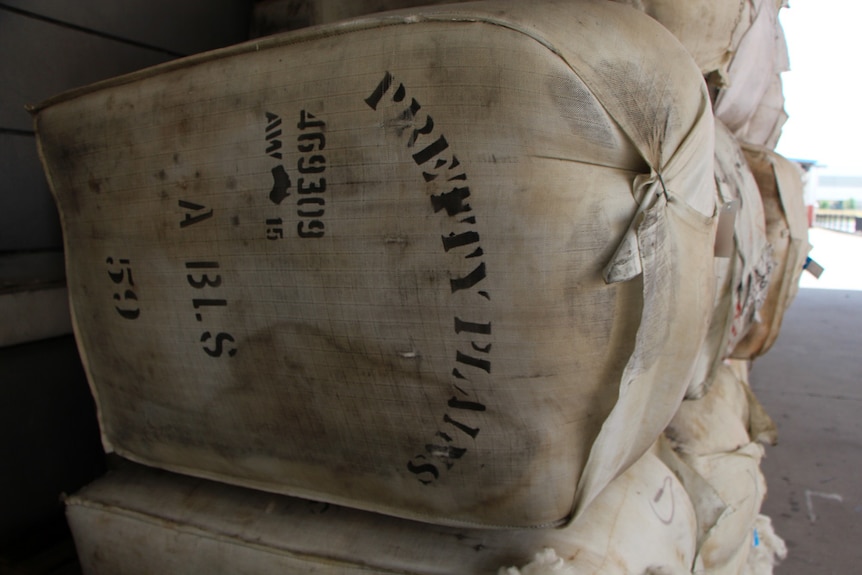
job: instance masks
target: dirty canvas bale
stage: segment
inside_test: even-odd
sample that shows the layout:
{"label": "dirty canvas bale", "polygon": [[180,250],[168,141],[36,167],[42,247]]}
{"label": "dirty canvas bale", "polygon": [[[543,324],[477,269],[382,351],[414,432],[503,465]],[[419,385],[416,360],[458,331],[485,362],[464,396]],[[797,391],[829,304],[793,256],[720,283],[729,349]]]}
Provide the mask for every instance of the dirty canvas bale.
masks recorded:
{"label": "dirty canvas bale", "polygon": [[778,336],[785,311],[799,290],[798,282],[809,250],[807,221],[803,195],[802,172],[796,164],[766,148],[744,145],[743,149],[758,185],[764,208],[767,237],[773,249],[774,268],[770,273],[769,285],[763,305],[759,311],[759,321],[752,325],[747,335],[738,344],[730,356],[740,359],[749,359],[767,352]]}
{"label": "dirty canvas bale", "polygon": [[757,184],[740,146],[734,137],[720,121],[715,122],[715,176],[717,199],[721,211],[714,263],[716,278],[715,302],[706,341],[700,352],[695,373],[687,392],[687,398],[696,398],[704,393],[715,376],[715,372],[749,330],[766,297],[770,273],[773,267],[772,249],[767,240],[763,205]]}
{"label": "dirty canvas bale", "polygon": [[748,133],[749,124],[757,113],[760,105],[774,106],[773,97],[767,96],[776,77],[789,68],[786,42],[778,16],[781,5],[773,0],[753,0],[750,12],[750,19],[745,33],[739,43],[728,68],[728,76],[725,87],[721,88],[715,98],[714,107],[715,115],[741,140],[747,142],[746,135],[755,135]]}
{"label": "dirty canvas bale", "polygon": [[[703,481],[697,481],[683,476],[683,482],[696,510],[717,509],[715,501],[716,496],[723,505],[719,516],[707,522],[698,517],[699,536],[698,559],[702,564],[703,570],[695,573],[723,574],[738,573],[746,563],[752,546],[752,536],[766,490],[766,482],[760,469],[763,447],[750,438],[751,404],[747,385],[738,378],[733,368],[722,364],[706,394],[702,398],[685,401],[664,434],[677,457]],[[666,454],[662,459],[668,463]]]}
{"label": "dirty canvas bale", "polygon": [[136,574],[167,573],[234,573],[327,574],[391,573],[408,574],[495,575],[501,566],[526,565],[541,549],[552,548],[563,558],[577,557],[578,573],[599,575],[640,573],[649,567],[662,567],[671,573],[686,573],[694,557],[693,512],[684,488],[652,452],[648,453],[608,486],[581,518],[566,528],[511,530],[441,527],[182,476],[137,466],[113,472],[67,500],[67,514],[85,572]]}
{"label": "dirty canvas bale", "polygon": [[[736,83],[749,84],[756,81],[756,88],[750,86],[745,90],[734,91],[730,90],[717,99],[716,110],[721,117],[727,115],[734,124],[734,133],[742,142],[774,149],[781,135],[783,126],[789,117],[784,109],[785,101],[781,74],[790,69],[790,64],[786,41],[780,21],[776,20],[774,34],[774,45],[772,57],[772,70],[765,79],[759,76],[749,81],[742,79]],[[732,105],[734,99],[744,101],[744,104]],[[740,58],[754,56],[747,52],[740,54]],[[769,58],[764,52],[762,58]],[[750,71],[746,74],[761,73]]]}
{"label": "dirty canvas bale", "polygon": [[697,455],[705,455],[735,451],[751,442],[748,431],[749,423],[749,401],[745,384],[739,380],[730,367],[722,364],[716,372],[714,380],[703,397],[683,401],[677,413],[665,431],[666,436],[675,450],[682,453]]}
{"label": "dirty canvas bale", "polygon": [[705,76],[715,74],[718,85],[724,85],[728,65],[751,24],[755,14],[756,1],[750,0],[614,0],[642,10],[662,24],[677,37],[691,55]]}
{"label": "dirty canvas bale", "polygon": [[499,575],[537,575],[548,573],[587,575],[621,575],[659,573],[678,574],[689,573],[695,559],[697,521],[694,508],[678,478],[658,457],[654,447],[603,491],[586,512],[567,528],[557,542],[535,537],[529,542],[538,551],[528,564],[507,565],[499,570]]}
{"label": "dirty canvas bale", "polygon": [[[760,469],[763,448],[759,443],[775,443],[776,435],[775,425],[763,409],[747,383],[747,362],[729,359],[717,372],[714,380],[702,398],[684,401],[665,433],[668,445],[674,449],[674,455],[685,465],[674,466],[665,452],[662,458],[681,478],[698,514],[698,560],[702,567],[692,572],[715,575],[749,573],[769,574],[777,556],[781,558],[780,539],[776,538],[759,549],[758,528],[766,529],[758,515],[766,490],[765,480]],[[763,536],[768,539],[775,533],[765,532]],[[681,470],[690,475],[684,477]]]}
{"label": "dirty canvas bale", "polygon": [[736,376],[743,387],[748,397],[748,434],[752,441],[756,441],[766,445],[777,445],[778,439],[777,426],[754,393],[749,381],[750,367],[750,361],[729,359],[726,363]]}
{"label": "dirty canvas bale", "polygon": [[283,35],[176,62],[59,97],[40,106],[36,120],[43,160],[61,211],[75,329],[97,402],[105,445],[130,459],[192,475],[433,522],[512,526],[559,524],[581,512],[610,481],[640,457],[670,421],[689,381],[713,299],[713,122],[702,78],[686,53],[661,26],[637,11],[602,1],[446,5]]}
{"label": "dirty canvas bale", "polygon": [[762,146],[774,150],[782,133],[782,129],[788,118],[784,107],[785,101],[782,80],[779,74],[775,74],[767,90],[750,119],[737,134],[740,140],[749,143]]}
{"label": "dirty canvas bale", "polygon": [[[742,547],[750,547],[752,533],[766,493],[766,484],[760,466],[764,448],[758,443],[752,442],[735,451],[705,455],[695,455],[679,452],[680,458],[703,478],[712,489],[721,499],[728,507],[706,535],[698,551],[698,559],[702,564],[705,573],[738,573],[748,556],[738,552]],[[694,500],[700,497],[700,493],[688,491],[690,498]]]}
{"label": "dirty canvas bale", "polygon": [[[725,507],[714,521],[707,522],[698,516],[699,536],[698,559],[703,563],[704,573],[714,574],[738,573],[746,563],[751,549],[754,524],[766,492],[766,484],[759,466],[764,447],[754,441],[763,439],[764,431],[758,427],[762,409],[746,383],[738,375],[738,365],[723,364],[717,371],[714,380],[703,397],[684,401],[665,433],[669,445],[680,460],[704,481],[681,477],[696,510],[716,508],[714,500],[718,497]],[[664,454],[663,460],[670,465],[668,456]]]}

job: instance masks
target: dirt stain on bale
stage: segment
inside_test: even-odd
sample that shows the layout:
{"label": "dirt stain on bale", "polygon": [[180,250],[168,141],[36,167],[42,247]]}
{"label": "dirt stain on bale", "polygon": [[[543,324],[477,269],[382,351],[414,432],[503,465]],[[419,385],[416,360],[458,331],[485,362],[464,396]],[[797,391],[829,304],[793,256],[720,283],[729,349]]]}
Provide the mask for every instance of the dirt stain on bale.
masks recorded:
{"label": "dirt stain on bale", "polygon": [[94,177],[90,177],[88,184],[90,191],[96,194],[101,194],[101,180]]}

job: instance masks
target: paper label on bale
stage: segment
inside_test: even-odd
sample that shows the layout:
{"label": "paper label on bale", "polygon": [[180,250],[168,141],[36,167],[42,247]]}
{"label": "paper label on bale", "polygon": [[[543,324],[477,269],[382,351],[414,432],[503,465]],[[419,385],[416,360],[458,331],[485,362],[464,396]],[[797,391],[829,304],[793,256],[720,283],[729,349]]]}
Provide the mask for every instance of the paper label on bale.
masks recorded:
{"label": "paper label on bale", "polygon": [[[648,448],[675,412],[705,330],[712,289],[712,120],[701,78],[686,54],[656,22],[623,6],[588,1],[442,7],[291,34],[183,60],[71,94],[43,105],[37,119],[41,150],[62,216],[76,333],[97,401],[105,441],[124,457],[185,473],[428,521],[502,526],[556,524],[570,519]],[[646,223],[636,228],[644,274],[629,281],[606,286],[600,272],[614,253],[638,208],[632,185],[638,175],[661,174],[668,187]]]}

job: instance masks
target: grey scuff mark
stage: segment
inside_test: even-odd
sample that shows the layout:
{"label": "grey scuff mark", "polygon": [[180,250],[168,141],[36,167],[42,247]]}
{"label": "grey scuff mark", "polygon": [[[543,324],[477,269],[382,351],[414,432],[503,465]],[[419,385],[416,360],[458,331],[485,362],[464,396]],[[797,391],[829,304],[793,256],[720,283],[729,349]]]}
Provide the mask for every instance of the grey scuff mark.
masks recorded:
{"label": "grey scuff mark", "polygon": [[806,504],[808,512],[808,518],[812,524],[816,522],[817,517],[814,511],[812,497],[816,496],[825,499],[834,500],[843,503],[843,498],[840,494],[834,493],[825,493],[805,489],[805,494]]}

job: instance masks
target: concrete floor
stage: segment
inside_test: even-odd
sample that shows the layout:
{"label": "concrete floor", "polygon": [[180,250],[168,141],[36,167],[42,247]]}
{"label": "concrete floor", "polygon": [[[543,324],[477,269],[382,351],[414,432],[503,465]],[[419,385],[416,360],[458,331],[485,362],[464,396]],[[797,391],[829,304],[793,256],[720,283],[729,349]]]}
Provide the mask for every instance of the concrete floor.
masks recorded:
{"label": "concrete floor", "polygon": [[772,350],[754,362],[751,373],[751,387],[779,427],[779,444],[768,449],[763,465],[769,491],[762,511],[771,517],[776,531],[788,544],[788,557],[775,570],[775,575],[822,575],[862,573],[862,290],[862,246],[862,237],[813,229],[810,238],[815,247],[811,254],[827,268],[819,283],[808,277],[803,279],[799,294],[786,314],[780,335]]}

